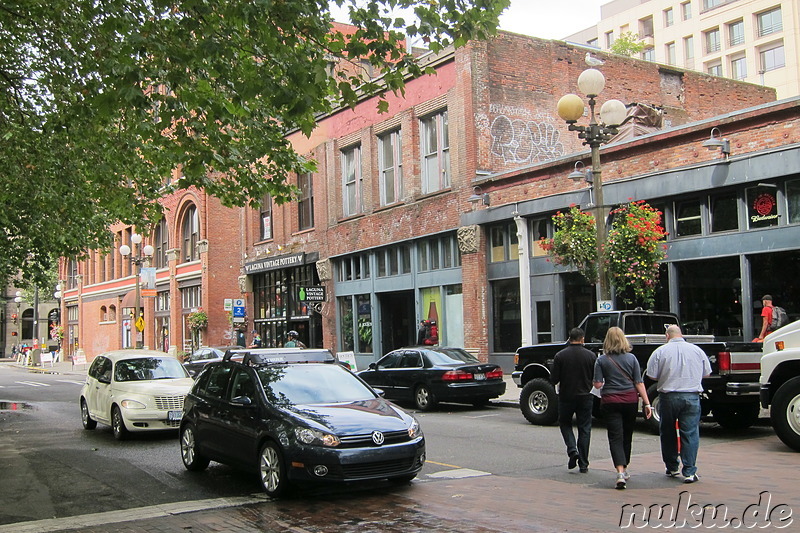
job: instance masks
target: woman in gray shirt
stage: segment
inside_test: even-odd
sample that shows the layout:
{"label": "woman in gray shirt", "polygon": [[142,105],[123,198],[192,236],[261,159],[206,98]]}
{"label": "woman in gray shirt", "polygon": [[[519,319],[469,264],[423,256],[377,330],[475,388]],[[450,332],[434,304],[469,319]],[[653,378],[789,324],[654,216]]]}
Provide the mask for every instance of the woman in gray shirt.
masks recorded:
{"label": "woman in gray shirt", "polygon": [[603,347],[603,354],[596,361],[593,380],[595,388],[602,388],[601,410],[607,423],[607,430],[610,450],[616,471],[616,489],[625,489],[629,475],[626,469],[630,461],[633,431],[638,409],[639,396],[643,400],[645,417],[649,418],[652,414],[638,361],[631,351],[631,346],[622,330],[617,327],[610,327],[606,335]]}

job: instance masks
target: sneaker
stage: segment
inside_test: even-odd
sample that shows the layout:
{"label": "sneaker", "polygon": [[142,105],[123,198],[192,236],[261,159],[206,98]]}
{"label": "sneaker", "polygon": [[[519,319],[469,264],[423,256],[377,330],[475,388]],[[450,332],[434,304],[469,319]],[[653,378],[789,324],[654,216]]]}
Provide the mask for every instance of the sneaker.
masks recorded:
{"label": "sneaker", "polygon": [[692,475],[687,477],[682,481],[687,484],[698,482],[699,478],[696,473]]}
{"label": "sneaker", "polygon": [[674,471],[666,470],[665,474],[667,477],[674,478],[679,476],[680,475],[680,471]]}
{"label": "sneaker", "polygon": [[630,479],[630,475],[626,469],[623,473],[624,478],[626,481]]}
{"label": "sneaker", "polygon": [[584,473],[582,474],[588,473],[589,470],[588,467],[584,467],[586,468],[580,468],[580,473]]}
{"label": "sneaker", "polygon": [[616,483],[615,488],[618,490],[622,490],[626,489],[626,479],[624,473],[618,473],[616,477]]}
{"label": "sneaker", "polygon": [[568,465],[568,469],[573,469],[577,466],[578,462],[579,456],[578,454],[574,454],[569,457]]}

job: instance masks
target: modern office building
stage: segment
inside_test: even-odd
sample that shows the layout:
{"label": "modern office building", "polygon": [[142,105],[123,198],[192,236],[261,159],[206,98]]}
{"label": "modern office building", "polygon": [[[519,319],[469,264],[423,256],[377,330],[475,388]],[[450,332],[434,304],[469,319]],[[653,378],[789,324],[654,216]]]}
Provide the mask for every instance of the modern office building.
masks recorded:
{"label": "modern office building", "polygon": [[567,37],[566,41],[589,44],[607,52],[622,34],[635,34],[647,46],[640,55],[641,59],[775,88],[779,99],[800,95],[800,4],[794,0],[614,0],[601,6],[601,19],[597,25]]}

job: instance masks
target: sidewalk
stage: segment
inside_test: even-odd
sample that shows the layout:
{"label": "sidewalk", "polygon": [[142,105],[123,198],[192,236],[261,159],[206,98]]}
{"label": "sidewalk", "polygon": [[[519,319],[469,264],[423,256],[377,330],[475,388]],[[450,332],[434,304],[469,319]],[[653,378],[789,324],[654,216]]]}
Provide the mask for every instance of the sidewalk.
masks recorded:
{"label": "sidewalk", "polygon": [[491,404],[507,407],[519,407],[519,398],[521,389],[516,385],[509,374],[504,374],[503,378],[506,384],[506,389],[504,394],[497,398],[491,400]]}
{"label": "sidewalk", "polygon": [[51,364],[46,364],[43,366],[27,366],[20,363],[13,359],[6,358],[8,359],[0,359],[0,364],[2,364],[28,370],[29,372],[42,373],[76,375],[85,375],[89,365],[74,365],[70,362],[58,362]]}

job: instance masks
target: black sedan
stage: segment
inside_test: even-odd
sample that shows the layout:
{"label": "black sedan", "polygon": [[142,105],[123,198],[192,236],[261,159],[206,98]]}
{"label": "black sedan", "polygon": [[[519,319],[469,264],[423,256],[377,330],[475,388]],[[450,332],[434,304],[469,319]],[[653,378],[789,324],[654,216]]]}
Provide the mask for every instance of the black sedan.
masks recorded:
{"label": "black sedan", "polygon": [[236,346],[201,347],[196,350],[184,360],[183,364],[190,376],[195,377],[203,368],[207,364],[211,362],[220,362],[228,350],[243,350],[241,346],[235,345]]}
{"label": "black sedan", "polygon": [[204,470],[211,460],[259,472],[261,483],[269,496],[278,497],[292,484],[306,482],[345,482],[379,479],[407,482],[414,478],[425,463],[425,440],[415,418],[379,395],[351,372],[338,364],[328,351],[324,362],[320,362],[319,350],[259,351],[244,354],[242,362],[231,361],[229,355],[221,362],[208,364],[200,374],[185,401],[180,433],[181,454],[186,469],[194,471]]}
{"label": "black sedan", "polygon": [[435,347],[410,347],[392,351],[357,375],[372,386],[383,390],[385,397],[397,400],[412,400],[419,410],[427,411],[434,408],[439,401],[470,403],[476,406],[484,405],[491,399],[501,396],[505,391],[502,369],[497,364],[483,363],[461,348]]}

